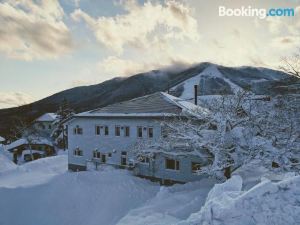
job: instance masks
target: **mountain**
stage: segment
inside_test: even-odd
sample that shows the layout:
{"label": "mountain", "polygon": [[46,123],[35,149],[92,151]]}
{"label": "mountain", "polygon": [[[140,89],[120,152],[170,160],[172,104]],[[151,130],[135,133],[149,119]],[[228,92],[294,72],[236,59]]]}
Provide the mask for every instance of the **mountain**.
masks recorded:
{"label": "mountain", "polygon": [[204,70],[200,71],[197,75],[187,79],[171,88],[170,93],[178,97],[185,99],[190,99],[194,98],[194,90],[193,86],[196,84],[199,86],[198,91],[198,95],[206,95],[229,94],[234,94],[242,90],[249,90],[258,95],[272,95],[294,93],[300,93],[300,84],[299,80],[284,73],[279,71],[264,68],[246,67],[239,67],[235,68],[222,66],[211,64],[206,66]]}
{"label": "mountain", "polygon": [[60,92],[46,98],[24,106],[0,110],[0,136],[9,136],[10,130],[13,126],[16,119],[21,119],[26,121],[30,121],[46,112],[55,112],[63,100],[66,99],[75,111],[79,112],[101,107],[114,103],[153,93],[159,91],[165,91],[169,89],[172,94],[186,99],[193,98],[193,84],[199,84],[199,95],[232,94],[241,89],[249,89],[258,94],[265,94],[272,95],[290,93],[300,93],[300,80],[292,77],[282,72],[266,68],[246,67],[226,67],[205,62],[193,66],[180,72],[155,70],[150,72],[137,74],[129,77],[112,79],[99,84],[94,85],[77,87]]}

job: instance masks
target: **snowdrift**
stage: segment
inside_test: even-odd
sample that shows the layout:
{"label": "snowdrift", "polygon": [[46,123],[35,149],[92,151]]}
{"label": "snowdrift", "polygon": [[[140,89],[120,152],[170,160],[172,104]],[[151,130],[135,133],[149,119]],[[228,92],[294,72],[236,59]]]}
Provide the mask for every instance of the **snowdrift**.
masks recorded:
{"label": "snowdrift", "polygon": [[154,197],[140,207],[132,210],[124,217],[116,225],[172,225],[182,220],[187,219],[190,215],[192,213],[199,211],[201,207],[205,202],[206,197],[208,193],[215,184],[215,180],[209,179],[204,179],[198,182],[193,182],[182,185],[175,185],[171,187],[161,187],[160,189]]}
{"label": "snowdrift", "polygon": [[191,225],[195,224],[208,225],[224,225],[228,224],[233,225],[252,225],[256,224],[263,225],[282,225],[284,224],[295,225],[299,224],[300,218],[300,176],[295,176],[287,178],[284,180],[276,183],[266,179],[263,180],[248,191],[242,191],[243,182],[241,176],[235,176],[223,184],[216,184],[213,189],[209,193],[205,204],[199,212],[193,214],[185,221],[178,223],[178,225]]}
{"label": "snowdrift", "polygon": [[30,225],[34,224],[45,225],[80,225],[84,224],[89,225],[97,225],[101,224],[106,225],[115,224],[132,209],[144,204],[147,200],[155,196],[159,189],[158,185],[149,182],[132,176],[128,171],[122,170],[93,171],[76,173],[68,172],[66,167],[67,163],[67,155],[61,155],[37,160],[18,167],[5,173],[0,174],[0,225]]}
{"label": "snowdrift", "polygon": [[31,225],[35,224],[42,225],[136,225],[214,225],[281,225],[285,224],[292,225],[300,224],[300,176],[282,176],[283,180],[279,182],[272,182],[264,177],[259,183],[254,179],[267,173],[264,169],[260,169],[254,173],[254,177],[247,176],[249,169],[244,168],[239,175],[235,175],[224,184],[215,184],[214,180],[205,179],[201,181],[167,187],[161,187],[154,183],[133,176],[129,171],[114,169],[107,167],[103,168],[99,171],[92,171],[75,173],[67,171],[67,155],[62,155],[41,159],[19,166],[11,165],[7,158],[0,154],[0,162],[5,163],[4,170],[0,171],[0,225]]}
{"label": "snowdrift", "polygon": [[0,174],[5,171],[9,170],[14,169],[18,166],[17,165],[13,163],[11,159],[9,159],[9,157],[5,154],[3,150],[1,150],[1,145],[0,148]]}

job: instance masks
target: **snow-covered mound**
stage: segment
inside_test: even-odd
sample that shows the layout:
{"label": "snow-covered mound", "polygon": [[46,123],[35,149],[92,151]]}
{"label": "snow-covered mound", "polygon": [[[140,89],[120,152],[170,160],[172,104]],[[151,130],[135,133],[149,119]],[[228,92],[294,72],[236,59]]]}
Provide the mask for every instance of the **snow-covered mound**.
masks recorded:
{"label": "snow-covered mound", "polygon": [[284,224],[295,225],[299,224],[300,218],[300,176],[295,176],[287,178],[282,181],[276,183],[266,179],[263,180],[248,191],[242,191],[242,186],[243,182],[241,176],[234,176],[225,183],[215,185],[208,195],[207,199],[205,204],[199,212],[192,214],[188,220],[178,223],[178,225],[191,225],[195,224],[208,225],[224,225],[228,224],[233,225],[251,225],[255,224],[272,225],[282,225]]}
{"label": "snow-covered mound", "polygon": [[161,187],[155,183],[135,177],[128,171],[105,167],[98,171],[80,172],[76,173],[67,171],[67,154],[60,155],[36,160],[0,173],[0,225],[30,225],[34,224],[51,225],[95,225],[125,224],[132,225],[145,224],[149,225],[160,224],[173,224],[186,219],[193,213],[199,211],[205,201],[207,194],[214,184],[214,180],[208,180],[169,187]]}
{"label": "snow-covered mound", "polygon": [[5,154],[3,150],[1,151],[0,149],[0,174],[5,171],[9,170],[14,169],[18,166],[17,165],[13,163],[9,157]]}
{"label": "snow-covered mound", "polygon": [[27,187],[45,183],[54,177],[61,174],[66,172],[67,168],[67,154],[62,155],[44,158],[37,160],[18,166],[10,161],[13,164],[9,170],[0,173],[0,188],[3,187],[8,188]]}
{"label": "snow-covered mound", "polygon": [[132,209],[138,207],[143,204],[149,199],[155,196],[160,187],[155,184],[132,176],[128,171],[115,169],[102,171],[94,171],[75,173],[66,171],[67,159],[66,155],[51,157],[37,160],[0,174],[0,225],[30,225],[34,224],[53,225],[71,225],[115,224]]}
{"label": "snow-covered mound", "polygon": [[[116,225],[191,225],[195,224],[208,225],[246,225],[250,224],[279,225],[283,224],[296,225],[300,219],[300,176],[283,177],[283,181],[275,183],[264,178],[261,182],[257,183],[254,177],[244,182],[242,177],[248,178],[248,170],[245,168],[232,178],[225,183],[216,185],[214,180],[204,179],[198,182],[189,183],[182,185],[175,185],[171,187],[161,187],[157,184],[135,177],[129,171],[103,167],[100,171],[74,172],[67,172],[67,154],[62,154],[57,156],[40,159],[20,166],[14,165],[0,172],[0,225],[30,225],[34,224],[45,225]],[[255,172],[255,177],[266,177],[264,168]],[[0,162],[8,162],[6,158],[0,156]],[[252,189],[245,189],[245,184]]]}
{"label": "snow-covered mound", "polygon": [[161,187],[158,193],[150,200],[145,204],[137,208],[130,211],[125,217],[121,219],[117,225],[163,225],[174,224],[180,221],[188,218],[190,214],[199,211],[204,203],[207,195],[209,191],[214,185],[214,180],[204,179],[198,182],[188,183],[184,185],[176,185],[172,187]]}

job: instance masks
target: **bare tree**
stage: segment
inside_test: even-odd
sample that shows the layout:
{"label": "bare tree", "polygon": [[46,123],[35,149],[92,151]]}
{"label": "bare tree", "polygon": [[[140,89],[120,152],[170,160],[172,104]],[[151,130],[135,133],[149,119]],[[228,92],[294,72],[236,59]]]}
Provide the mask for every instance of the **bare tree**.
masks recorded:
{"label": "bare tree", "polygon": [[12,130],[14,135],[14,139],[18,139],[20,138],[24,139],[29,149],[31,157],[31,160],[34,160],[32,149],[32,145],[38,141],[40,140],[40,135],[37,129],[32,124],[24,122],[23,120],[17,120],[15,123],[15,125]]}
{"label": "bare tree", "polygon": [[300,48],[297,49],[299,50],[291,55],[292,56],[284,57],[282,59],[282,65],[278,68],[285,72],[295,77],[300,78]]}

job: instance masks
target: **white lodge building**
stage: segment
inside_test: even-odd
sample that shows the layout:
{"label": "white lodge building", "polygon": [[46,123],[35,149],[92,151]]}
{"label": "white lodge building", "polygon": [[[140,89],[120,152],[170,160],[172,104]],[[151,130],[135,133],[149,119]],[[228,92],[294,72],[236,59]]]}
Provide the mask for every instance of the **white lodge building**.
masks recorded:
{"label": "white lodge building", "polygon": [[132,163],[133,154],[133,150],[138,142],[143,141],[148,142],[154,142],[162,138],[162,130],[161,123],[164,119],[180,115],[182,113],[190,111],[198,106],[162,92],[158,92],[153,94],[114,104],[98,109],[77,114],[71,120],[67,122],[68,132],[69,153],[68,160],[68,169],[75,171],[87,170],[90,167],[97,167],[98,164],[104,163],[120,167],[133,169],[136,175],[162,181],[186,182],[200,179],[196,172],[203,161],[200,157],[173,154],[155,153],[154,160],[147,157],[136,163]]}

